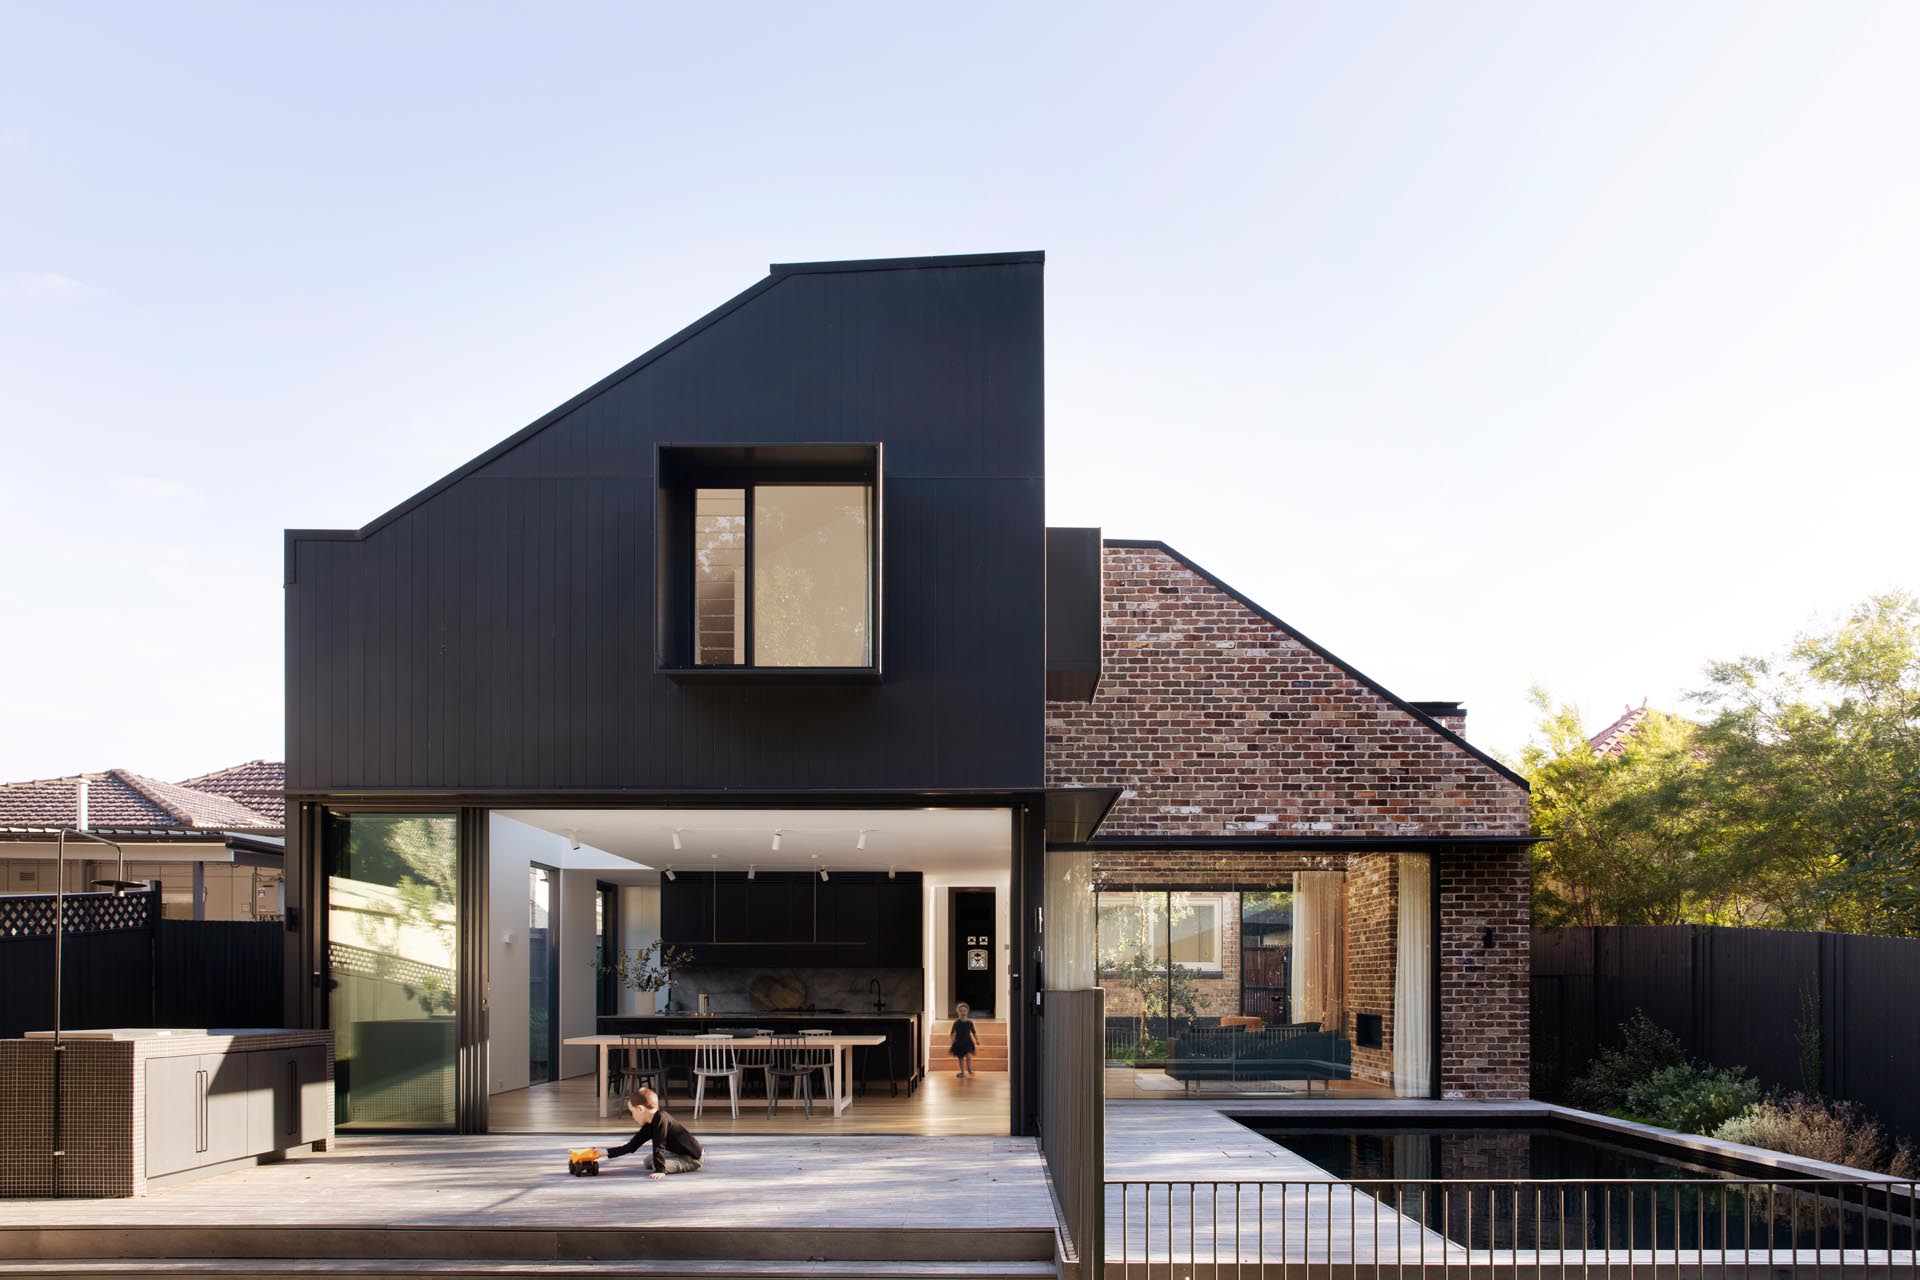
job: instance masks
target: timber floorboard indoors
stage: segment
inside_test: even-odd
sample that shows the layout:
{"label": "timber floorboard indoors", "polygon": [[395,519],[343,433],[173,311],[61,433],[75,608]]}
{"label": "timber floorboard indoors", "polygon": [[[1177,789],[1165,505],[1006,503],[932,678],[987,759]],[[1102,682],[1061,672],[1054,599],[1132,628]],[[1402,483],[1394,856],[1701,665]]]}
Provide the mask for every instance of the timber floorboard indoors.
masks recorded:
{"label": "timber floorboard indoors", "polygon": [[[962,1081],[949,1072],[927,1077],[910,1097],[904,1087],[896,1098],[883,1086],[872,1086],[836,1118],[826,1102],[817,1097],[811,1119],[784,1092],[775,1116],[769,1119],[757,1081],[750,1083],[737,1120],[730,1117],[724,1081],[716,1095],[710,1083],[701,1116],[694,1120],[692,1100],[678,1079],[666,1101],[667,1109],[699,1134],[917,1135],[924,1136],[1004,1136],[1009,1132],[1010,1078],[1006,1073],[982,1073]],[[604,1120],[596,1115],[593,1075],[587,1075],[490,1096],[488,1126],[492,1133],[547,1133],[589,1136],[630,1135],[634,1124],[617,1100]]]}

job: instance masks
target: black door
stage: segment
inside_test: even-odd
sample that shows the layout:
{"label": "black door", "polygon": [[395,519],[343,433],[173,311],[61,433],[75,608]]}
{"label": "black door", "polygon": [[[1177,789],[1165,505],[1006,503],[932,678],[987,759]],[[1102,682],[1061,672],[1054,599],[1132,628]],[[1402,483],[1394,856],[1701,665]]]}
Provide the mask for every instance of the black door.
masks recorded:
{"label": "black door", "polygon": [[975,1018],[994,1017],[996,949],[994,934],[995,924],[995,894],[993,890],[960,889],[953,891],[952,931],[953,943],[953,1003],[966,1002]]}

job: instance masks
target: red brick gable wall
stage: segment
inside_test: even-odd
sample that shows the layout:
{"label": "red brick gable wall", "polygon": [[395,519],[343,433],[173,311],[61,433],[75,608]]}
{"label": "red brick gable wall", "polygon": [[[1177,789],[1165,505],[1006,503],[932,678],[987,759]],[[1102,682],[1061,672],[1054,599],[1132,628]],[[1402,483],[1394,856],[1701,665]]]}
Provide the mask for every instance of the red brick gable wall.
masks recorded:
{"label": "red brick gable wall", "polygon": [[[1530,830],[1525,786],[1413,716],[1161,548],[1107,546],[1103,552],[1103,641],[1101,682],[1091,703],[1048,702],[1046,767],[1048,784],[1114,786],[1123,791],[1099,836],[1167,836],[1160,850],[1101,850],[1093,858],[1096,880],[1107,885],[1284,886],[1292,869],[1344,865],[1363,898],[1348,945],[1348,1006],[1385,1015],[1391,1036],[1393,918],[1384,890],[1391,885],[1390,859],[1303,851],[1187,849],[1180,837],[1251,835],[1295,837],[1518,836]],[[1523,848],[1440,854],[1440,1084],[1446,1097],[1491,1100],[1528,1094],[1529,860]],[[1376,1077],[1391,1071],[1387,1054],[1356,1049],[1356,1067]],[[1383,905],[1369,910],[1366,890]]]}
{"label": "red brick gable wall", "polygon": [[1523,786],[1390,701],[1161,549],[1107,546],[1104,550],[1102,673],[1093,701],[1047,703],[1046,771],[1048,785],[1119,786],[1124,793],[1100,829],[1102,835],[1525,835],[1529,804]]}

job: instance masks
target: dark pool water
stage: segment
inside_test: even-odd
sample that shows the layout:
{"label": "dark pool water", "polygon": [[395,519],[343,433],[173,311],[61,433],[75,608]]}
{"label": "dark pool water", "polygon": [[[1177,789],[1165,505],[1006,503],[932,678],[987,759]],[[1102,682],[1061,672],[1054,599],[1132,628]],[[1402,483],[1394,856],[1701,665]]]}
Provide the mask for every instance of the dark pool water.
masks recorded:
{"label": "dark pool water", "polygon": [[1732,1178],[1740,1175],[1732,1168],[1716,1168],[1678,1147],[1672,1155],[1651,1152],[1576,1133],[1546,1128],[1461,1128],[1409,1130],[1313,1129],[1274,1127],[1243,1121],[1266,1137],[1339,1178],[1359,1180],[1406,1178],[1535,1179],[1677,1179]]}
{"label": "dark pool water", "polygon": [[[1447,1187],[1411,1185],[1365,1189],[1460,1244],[1478,1248],[1695,1248],[1834,1247],[1909,1248],[1915,1236],[1904,1195],[1891,1203],[1882,1191],[1838,1184],[1821,1187],[1753,1186],[1779,1175],[1757,1167],[1724,1162],[1677,1145],[1664,1150],[1615,1140],[1603,1130],[1550,1126],[1403,1129],[1287,1125],[1256,1117],[1239,1122],[1343,1180],[1359,1182],[1449,1180]],[[1622,1179],[1651,1180],[1664,1185],[1622,1186]]]}

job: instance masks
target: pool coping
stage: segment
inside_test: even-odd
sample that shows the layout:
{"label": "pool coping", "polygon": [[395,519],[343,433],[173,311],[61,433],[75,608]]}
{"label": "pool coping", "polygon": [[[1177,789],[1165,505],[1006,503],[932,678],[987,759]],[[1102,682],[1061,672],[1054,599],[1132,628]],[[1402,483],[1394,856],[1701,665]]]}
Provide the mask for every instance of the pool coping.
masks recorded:
{"label": "pool coping", "polygon": [[1336,1120],[1340,1118],[1399,1119],[1426,1124],[1439,1120],[1470,1120],[1477,1117],[1523,1117],[1558,1118],[1621,1135],[1777,1170],[1788,1176],[1841,1181],[1884,1180],[1906,1185],[1907,1179],[1700,1135],[1687,1133],[1535,1099],[1480,1101],[1413,1099],[1293,1100],[1153,1102],[1115,1099],[1109,1106],[1182,1106],[1212,1110],[1230,1119],[1243,1115]]}

